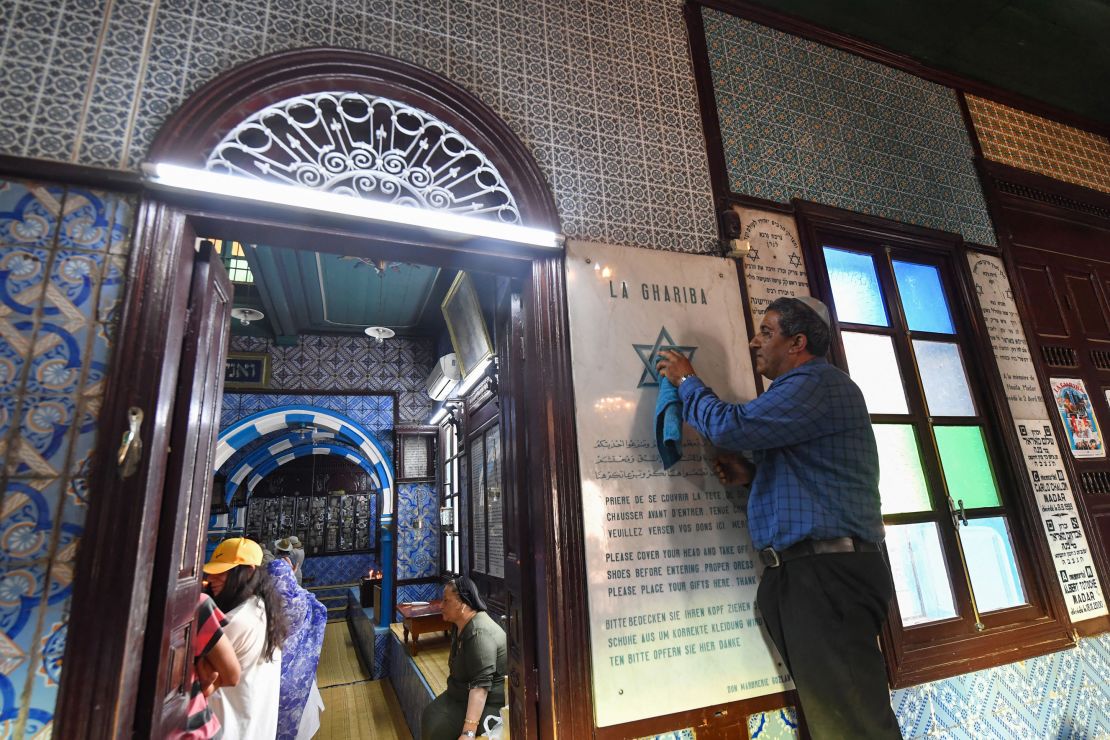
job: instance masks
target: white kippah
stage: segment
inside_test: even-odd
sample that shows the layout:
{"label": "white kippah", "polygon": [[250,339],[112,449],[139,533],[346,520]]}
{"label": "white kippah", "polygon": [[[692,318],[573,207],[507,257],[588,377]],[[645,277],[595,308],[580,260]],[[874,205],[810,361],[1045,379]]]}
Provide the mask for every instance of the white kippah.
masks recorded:
{"label": "white kippah", "polygon": [[830,320],[830,316],[828,308],[822,301],[810,296],[794,296],[793,299],[803,304],[817,315],[827,327],[831,327]]}

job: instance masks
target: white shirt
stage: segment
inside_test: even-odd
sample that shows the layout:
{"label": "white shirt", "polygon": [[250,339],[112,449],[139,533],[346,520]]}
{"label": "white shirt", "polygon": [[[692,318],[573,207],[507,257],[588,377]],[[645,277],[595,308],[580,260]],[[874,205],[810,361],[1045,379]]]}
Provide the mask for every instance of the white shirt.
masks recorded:
{"label": "white shirt", "polygon": [[210,697],[209,703],[223,727],[225,740],[273,740],[277,731],[279,706],[281,651],[276,648],[271,660],[266,662],[262,655],[265,643],[267,622],[264,604],[260,597],[254,596],[226,614],[229,623],[223,629],[240,661],[241,673],[238,684],[233,687],[222,687]]}

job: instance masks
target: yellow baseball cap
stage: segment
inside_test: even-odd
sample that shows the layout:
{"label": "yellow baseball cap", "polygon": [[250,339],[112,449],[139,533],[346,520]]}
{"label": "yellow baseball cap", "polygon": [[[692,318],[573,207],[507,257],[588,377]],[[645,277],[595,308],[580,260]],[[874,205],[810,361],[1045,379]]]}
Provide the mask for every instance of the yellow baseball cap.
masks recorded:
{"label": "yellow baseball cap", "polygon": [[247,538],[229,538],[221,542],[217,547],[208,563],[203,566],[203,571],[208,574],[216,574],[223,573],[240,565],[261,566],[263,559],[263,553],[259,544]]}

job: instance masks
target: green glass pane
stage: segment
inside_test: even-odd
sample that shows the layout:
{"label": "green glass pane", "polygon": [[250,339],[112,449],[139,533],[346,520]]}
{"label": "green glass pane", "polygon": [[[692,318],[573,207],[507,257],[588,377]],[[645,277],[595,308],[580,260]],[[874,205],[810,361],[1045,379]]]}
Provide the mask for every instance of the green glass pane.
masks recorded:
{"label": "green glass pane", "polygon": [[877,424],[874,428],[880,463],[880,488],[883,515],[932,510],[914,429],[909,425]]}
{"label": "green glass pane", "polygon": [[863,392],[869,413],[874,414],[907,414],[908,409],[900,371],[897,362],[891,337],[844,331],[841,335],[847,359],[849,374]]}
{"label": "green glass pane", "polygon": [[965,509],[1000,506],[999,493],[989,463],[982,431],[979,426],[935,426],[934,430],[949,494],[954,502],[962,501]]}
{"label": "green glass pane", "polygon": [[907,627],[957,616],[951,583],[936,524],[931,522],[917,524],[899,525],[887,525],[885,540],[902,623]]}
{"label": "green glass pane", "polygon": [[1026,600],[1015,560],[1013,543],[1006,519],[1000,516],[969,520],[969,524],[958,528],[978,608],[981,613],[1025,604]]}

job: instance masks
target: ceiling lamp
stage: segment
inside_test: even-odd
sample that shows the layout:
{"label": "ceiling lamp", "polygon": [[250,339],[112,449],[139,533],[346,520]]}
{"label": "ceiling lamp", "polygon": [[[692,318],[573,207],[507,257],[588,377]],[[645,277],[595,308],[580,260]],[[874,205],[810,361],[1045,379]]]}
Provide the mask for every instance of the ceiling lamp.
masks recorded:
{"label": "ceiling lamp", "polygon": [[375,326],[371,326],[364,329],[364,332],[369,336],[377,339],[378,343],[382,343],[386,339],[391,338],[395,335],[395,331],[387,327]]}
{"label": "ceiling lamp", "polygon": [[258,310],[251,308],[240,307],[231,309],[231,317],[238,319],[243,326],[248,326],[251,322],[260,320],[264,318],[264,313]]}

